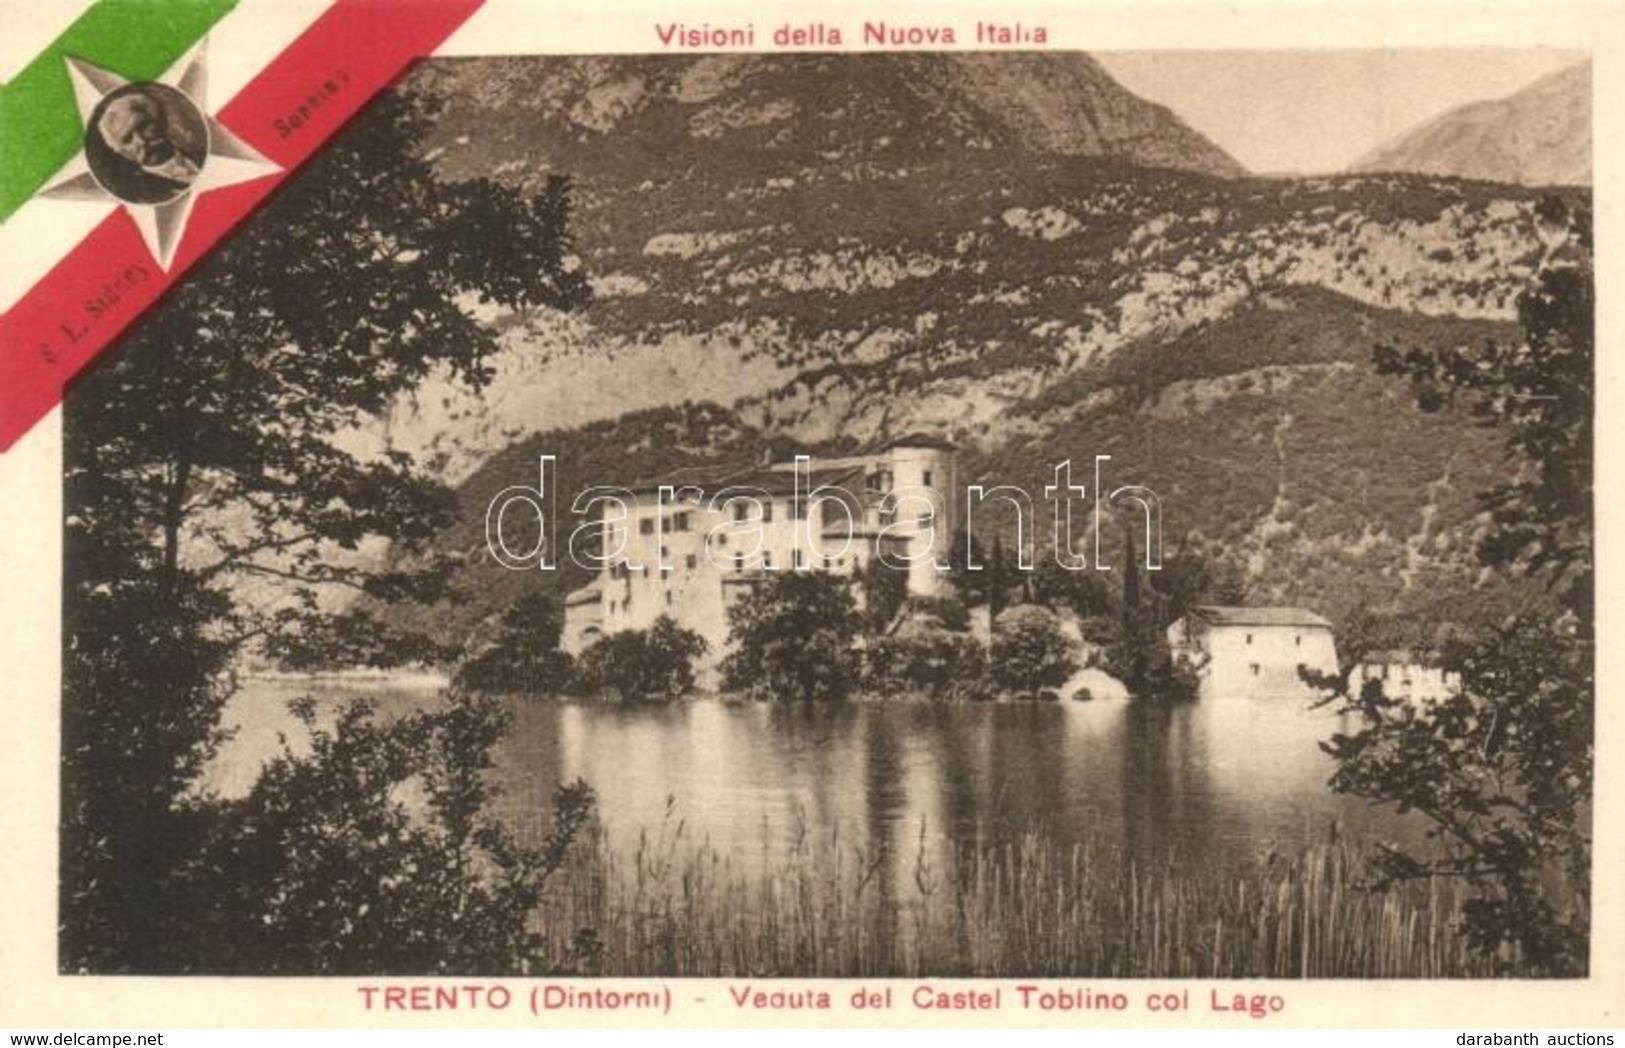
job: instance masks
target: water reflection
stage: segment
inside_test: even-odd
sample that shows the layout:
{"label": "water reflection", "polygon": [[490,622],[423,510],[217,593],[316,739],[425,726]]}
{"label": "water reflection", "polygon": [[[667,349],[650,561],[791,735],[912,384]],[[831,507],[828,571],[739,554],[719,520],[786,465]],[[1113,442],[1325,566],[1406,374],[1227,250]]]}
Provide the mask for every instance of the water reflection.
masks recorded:
{"label": "water reflection", "polygon": [[[869,703],[829,707],[741,705],[705,700],[654,707],[516,702],[514,729],[499,750],[500,813],[524,839],[538,841],[550,826],[552,792],[559,782],[583,777],[596,789],[610,842],[623,852],[673,836],[709,845],[741,868],[780,860],[798,845],[835,840],[880,864],[880,890],[891,893],[921,877],[941,876],[954,843],[980,848],[1019,842],[1028,833],[1140,863],[1169,863],[1195,870],[1238,866],[1324,838],[1334,820],[1349,834],[1365,840],[1394,834],[1393,817],[1325,790],[1331,766],[1317,744],[1338,727],[1334,717],[1290,700],[1231,699],[1175,707],[1121,702],[943,705]],[[209,770],[209,785],[228,795],[246,790],[260,764],[277,750],[277,733],[294,728],[283,707],[287,698],[311,692],[329,706],[351,692],[259,682],[233,700],[227,718],[242,729]],[[382,709],[402,710],[434,701],[433,692],[383,689],[372,693]]]}

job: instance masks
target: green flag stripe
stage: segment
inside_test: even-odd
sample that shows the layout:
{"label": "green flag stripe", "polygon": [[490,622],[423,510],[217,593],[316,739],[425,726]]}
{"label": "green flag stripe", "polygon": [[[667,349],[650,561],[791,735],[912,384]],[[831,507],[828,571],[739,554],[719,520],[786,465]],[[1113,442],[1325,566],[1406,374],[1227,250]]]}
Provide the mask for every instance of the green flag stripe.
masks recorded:
{"label": "green flag stripe", "polygon": [[12,216],[81,146],[81,128],[64,57],[77,57],[135,80],[157,78],[236,6],[237,0],[99,0],[0,91],[0,223]]}

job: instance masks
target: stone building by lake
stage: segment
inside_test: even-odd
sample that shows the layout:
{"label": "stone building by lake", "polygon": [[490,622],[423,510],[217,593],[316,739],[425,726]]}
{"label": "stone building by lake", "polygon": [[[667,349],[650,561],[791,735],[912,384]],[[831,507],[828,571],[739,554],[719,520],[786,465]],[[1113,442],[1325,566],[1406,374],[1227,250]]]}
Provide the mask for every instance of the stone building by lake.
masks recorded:
{"label": "stone building by lake", "polygon": [[1299,669],[1334,674],[1338,668],[1332,624],[1320,615],[1302,608],[1199,606],[1170,626],[1167,635],[1172,651],[1200,668],[1203,697],[1221,698],[1247,696],[1313,697],[1315,693],[1303,680]]}
{"label": "stone building by lake", "polygon": [[1461,688],[1460,675],[1438,664],[1437,659],[1407,650],[1395,650],[1369,654],[1352,671],[1350,677],[1350,694],[1358,694],[1368,681],[1375,681],[1381,684],[1384,694],[1390,697],[1416,703],[1438,702],[1459,692]]}

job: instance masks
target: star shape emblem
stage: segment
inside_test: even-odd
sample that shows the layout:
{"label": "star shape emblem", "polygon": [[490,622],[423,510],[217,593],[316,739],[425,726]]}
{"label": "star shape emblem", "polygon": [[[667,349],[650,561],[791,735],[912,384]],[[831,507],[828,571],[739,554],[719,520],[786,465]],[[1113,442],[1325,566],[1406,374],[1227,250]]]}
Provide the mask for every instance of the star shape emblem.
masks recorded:
{"label": "star shape emblem", "polygon": [[173,260],[197,197],[208,191],[271,175],[281,169],[220,124],[206,109],[207,70],[204,39],[155,81],[135,81],[78,58],[65,58],[84,134],[82,149],[39,194],[50,199],[118,201],[133,220],[158,265],[166,271]]}

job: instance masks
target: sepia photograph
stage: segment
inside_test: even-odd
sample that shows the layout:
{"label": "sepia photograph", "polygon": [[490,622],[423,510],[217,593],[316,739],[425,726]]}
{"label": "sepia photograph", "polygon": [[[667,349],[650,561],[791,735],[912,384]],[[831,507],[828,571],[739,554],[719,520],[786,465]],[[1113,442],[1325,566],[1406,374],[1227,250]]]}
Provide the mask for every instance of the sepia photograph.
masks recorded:
{"label": "sepia photograph", "polygon": [[[80,374],[63,399],[61,790],[57,965],[62,975],[1447,979],[1583,979],[1590,969],[1594,753],[1594,313],[1589,56],[1548,49],[1200,52],[956,51],[674,53],[427,59],[378,97]],[[184,193],[207,153],[204,117],[175,89],[141,82],[106,95],[87,132],[87,160],[107,190],[138,204]]]}

